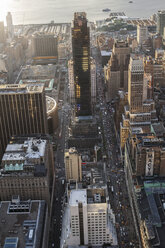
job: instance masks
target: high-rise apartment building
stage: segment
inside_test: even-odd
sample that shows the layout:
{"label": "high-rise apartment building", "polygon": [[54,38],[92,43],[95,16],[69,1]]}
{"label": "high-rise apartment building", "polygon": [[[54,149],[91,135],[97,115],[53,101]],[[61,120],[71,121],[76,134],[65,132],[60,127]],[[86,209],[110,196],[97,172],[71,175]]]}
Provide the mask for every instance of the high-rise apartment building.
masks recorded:
{"label": "high-rise apartment building", "polygon": [[45,34],[41,33],[35,33],[32,37],[32,53],[34,57],[49,57],[47,56],[54,57],[58,57],[58,38],[56,36],[52,35]]}
{"label": "high-rise apartment building", "polygon": [[5,41],[5,35],[4,22],[0,22],[0,43],[4,43]]}
{"label": "high-rise apartment building", "polygon": [[162,36],[163,36],[165,24],[165,10],[160,10],[159,12],[158,10],[157,19],[157,33],[158,33]]}
{"label": "high-rise apartment building", "polygon": [[8,38],[12,39],[14,36],[14,28],[12,18],[11,12],[8,12],[7,16],[6,16],[7,30]]}
{"label": "high-rise apartment building", "polygon": [[74,14],[74,18],[72,32],[72,42],[73,60],[74,76],[75,98],[75,112],[76,116],[87,116],[91,115],[91,89],[90,68],[90,33],[88,25],[87,27],[87,22],[86,13],[82,12],[77,12]]}
{"label": "high-rise apartment building", "polygon": [[143,42],[147,40],[148,36],[148,27],[147,26],[137,25],[137,40],[139,45],[142,45]]}
{"label": "high-rise apartment building", "polygon": [[66,247],[74,245],[76,246],[83,245],[101,246],[106,243],[106,244],[117,245],[117,239],[115,225],[115,217],[110,206],[106,192],[106,188],[96,188],[96,185],[95,188],[85,189],[71,190],[68,204],[65,215],[66,214],[63,228],[62,229],[61,243],[62,247]]}
{"label": "high-rise apartment building", "polygon": [[107,65],[107,66],[104,67],[105,78],[105,82],[107,86],[107,100],[109,101],[115,98],[117,94],[118,90],[122,90],[127,91],[128,89],[128,68],[130,56],[130,48],[127,42],[121,41],[116,41],[114,45],[111,57]]}
{"label": "high-rise apartment building", "polygon": [[48,133],[47,122],[46,105],[46,101],[44,88],[44,84],[32,85],[24,85],[26,84],[19,85],[15,85],[9,84],[11,85],[0,85],[0,149],[1,157],[5,150],[11,136],[14,135],[26,134],[39,133],[43,134]]}
{"label": "high-rise apartment building", "polygon": [[70,148],[70,149],[65,151],[65,155],[64,159],[65,167],[66,181],[70,181],[68,180],[73,179],[77,181],[77,182],[82,181],[82,172],[81,157],[78,153],[76,149],[74,148]]}

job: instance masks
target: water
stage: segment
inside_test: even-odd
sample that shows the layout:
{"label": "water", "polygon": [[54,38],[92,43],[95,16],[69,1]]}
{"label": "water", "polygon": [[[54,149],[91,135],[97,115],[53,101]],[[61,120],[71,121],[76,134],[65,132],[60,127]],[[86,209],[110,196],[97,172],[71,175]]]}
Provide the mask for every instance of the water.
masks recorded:
{"label": "water", "polygon": [[73,13],[77,11],[85,11],[89,20],[92,21],[108,17],[108,13],[101,12],[103,8],[110,8],[112,12],[119,11],[123,11],[127,16],[132,17],[148,17],[155,13],[161,9],[165,9],[165,0],[133,0],[133,4],[129,3],[128,4],[129,0],[1,0],[4,1],[10,1],[10,5],[8,7],[6,3],[5,13],[4,11],[3,15],[5,16],[7,10],[12,12],[13,20],[14,24],[49,23],[52,19],[56,22],[71,22],[73,18]]}

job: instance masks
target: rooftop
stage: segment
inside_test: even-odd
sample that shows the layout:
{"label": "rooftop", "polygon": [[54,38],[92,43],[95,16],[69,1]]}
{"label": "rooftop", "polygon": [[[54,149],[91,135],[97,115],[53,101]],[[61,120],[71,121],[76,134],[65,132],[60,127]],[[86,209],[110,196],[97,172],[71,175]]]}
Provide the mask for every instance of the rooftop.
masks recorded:
{"label": "rooftop", "polygon": [[[48,140],[39,138],[28,137],[24,140],[19,139],[14,143],[12,140],[10,144],[8,144],[5,152],[2,159],[1,168],[1,176],[8,176],[9,174],[13,174],[18,176],[22,176],[22,170],[24,176],[39,176],[41,177],[46,176],[47,172],[47,167],[46,169],[47,164],[45,162],[45,154],[47,147],[47,141]],[[14,173],[17,172],[17,174]]]}
{"label": "rooftop", "polygon": [[87,203],[87,193],[85,189],[83,191],[83,189],[81,190],[72,190],[70,194],[70,198],[69,203],[70,206],[76,206],[79,204],[77,203],[82,203],[86,205]]}
{"label": "rooftop", "polygon": [[26,66],[22,68],[21,79],[31,79],[29,80],[36,79],[44,79],[50,77],[48,78],[53,78],[55,77],[56,69],[57,68],[56,65],[49,64],[47,65],[26,65]]}
{"label": "rooftop", "polygon": [[[0,221],[1,245],[6,248],[9,247],[21,248],[25,248],[28,242],[31,246],[28,247],[32,247],[36,248],[40,246],[42,232],[41,230],[43,226],[44,220],[45,205],[45,201],[41,201],[37,200],[33,201],[29,200],[27,201],[23,201],[14,202],[4,201],[0,202]],[[15,243],[17,246],[10,246]],[[2,245],[6,244],[6,246]]]}
{"label": "rooftop", "polygon": [[35,93],[39,93],[40,91],[40,93],[44,91],[44,84],[27,85],[27,84],[7,84],[3,85],[0,85],[0,93],[1,95],[8,94],[22,94]]}

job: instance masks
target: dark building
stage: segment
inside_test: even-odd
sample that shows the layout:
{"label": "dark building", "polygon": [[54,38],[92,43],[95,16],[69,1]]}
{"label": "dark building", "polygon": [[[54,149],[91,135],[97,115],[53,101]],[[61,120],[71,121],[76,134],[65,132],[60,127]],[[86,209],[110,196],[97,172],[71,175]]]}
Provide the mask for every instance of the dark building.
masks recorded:
{"label": "dark building", "polygon": [[90,69],[90,38],[89,27],[87,27],[87,24],[86,13],[82,12],[76,12],[74,15],[74,26],[72,29],[72,42],[74,70],[75,95],[75,108],[76,116],[87,116],[91,115],[91,90]]}
{"label": "dark building", "polygon": [[160,10],[159,12],[158,10],[157,19],[157,33],[161,35],[162,37],[164,33],[165,23],[165,10]]}
{"label": "dark building", "polygon": [[47,123],[46,106],[46,101],[45,96],[44,85],[40,84],[36,85],[24,85],[26,84],[18,85],[13,85],[0,85],[0,157],[1,157],[8,143],[11,136],[14,135],[26,134],[41,133],[43,134],[48,133]]}

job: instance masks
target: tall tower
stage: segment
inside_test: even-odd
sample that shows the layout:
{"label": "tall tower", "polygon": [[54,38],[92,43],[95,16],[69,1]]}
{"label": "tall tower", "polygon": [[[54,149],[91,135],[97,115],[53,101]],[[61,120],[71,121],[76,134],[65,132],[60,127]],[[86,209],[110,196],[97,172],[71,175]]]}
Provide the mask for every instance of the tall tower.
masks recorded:
{"label": "tall tower", "polygon": [[75,96],[75,108],[76,116],[87,116],[91,115],[91,90],[90,69],[90,36],[89,27],[87,26],[87,22],[86,13],[82,12],[76,12],[74,15],[74,25],[72,29],[72,39],[73,61],[74,74]]}
{"label": "tall tower", "polygon": [[105,77],[106,82],[107,86],[108,93],[107,94],[107,100],[109,101],[113,99],[117,96],[117,94],[120,89],[126,91],[128,90],[128,68],[130,56],[130,48],[127,42],[123,41],[116,41],[113,46],[112,55],[107,65],[107,66],[104,67]]}
{"label": "tall tower", "polygon": [[135,58],[131,57],[130,60],[128,75],[128,96],[129,110],[131,113],[135,113],[142,112],[143,98],[143,85],[144,71],[143,60],[138,57],[139,58],[133,57]]}
{"label": "tall tower", "polygon": [[40,84],[36,85],[24,85],[26,84],[18,85],[13,85],[0,85],[0,157],[1,157],[6,148],[7,143],[8,144],[9,140],[12,135],[20,135],[27,134],[40,133],[44,134],[48,133],[47,123],[46,108],[46,101],[45,96],[44,85]]}
{"label": "tall tower", "polygon": [[163,36],[165,24],[165,9],[164,11],[162,10],[163,11],[158,11],[157,20],[157,32],[162,36]]}
{"label": "tall tower", "polygon": [[11,40],[13,38],[14,34],[14,28],[12,18],[11,12],[8,12],[7,16],[6,16],[7,30],[8,36]]}

